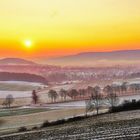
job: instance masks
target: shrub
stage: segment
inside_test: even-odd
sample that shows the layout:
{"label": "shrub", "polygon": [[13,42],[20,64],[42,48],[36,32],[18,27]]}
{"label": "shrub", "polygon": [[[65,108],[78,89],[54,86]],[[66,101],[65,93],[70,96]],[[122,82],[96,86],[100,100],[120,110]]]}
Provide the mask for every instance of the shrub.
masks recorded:
{"label": "shrub", "polygon": [[47,121],[45,121],[41,126],[41,128],[47,127],[51,124]]}
{"label": "shrub", "polygon": [[140,100],[138,101],[131,100],[133,101],[129,102],[131,101],[124,101],[124,103],[118,106],[114,107],[110,109],[110,112],[115,112],[126,111],[133,110],[140,109]]}
{"label": "shrub", "polygon": [[20,127],[18,130],[18,132],[23,132],[27,131],[27,128],[25,127]]}
{"label": "shrub", "polygon": [[32,130],[37,130],[39,128],[35,126],[35,127],[32,128]]}
{"label": "shrub", "polygon": [[52,122],[46,121],[42,124],[40,128],[48,127],[51,126],[58,125],[71,122],[82,120],[88,117],[82,116],[77,116],[77,117],[66,119],[59,120]]}
{"label": "shrub", "polygon": [[58,120],[54,122],[51,122],[51,125],[56,125],[63,124],[67,121],[64,119],[60,120]]}
{"label": "shrub", "polygon": [[83,116],[76,116],[78,117],[70,118],[66,121],[69,122],[70,122],[82,120],[87,117]]}

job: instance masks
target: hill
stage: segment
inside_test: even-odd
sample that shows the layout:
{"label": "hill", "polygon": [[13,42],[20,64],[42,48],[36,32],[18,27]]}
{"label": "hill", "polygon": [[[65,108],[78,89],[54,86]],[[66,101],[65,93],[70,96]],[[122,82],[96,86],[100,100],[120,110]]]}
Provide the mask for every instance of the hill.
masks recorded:
{"label": "hill", "polygon": [[123,50],[119,51],[103,52],[85,52],[74,55],[71,55],[60,57],[49,59],[48,58],[48,63],[62,65],[68,65],[66,64],[73,65],[93,65],[98,64],[109,63],[111,62],[113,64],[117,62],[119,63],[120,61],[127,62],[125,61],[129,62],[133,62],[138,61],[140,60],[140,50]]}
{"label": "hill", "polygon": [[19,81],[32,82],[36,82],[40,83],[47,84],[47,80],[43,77],[39,75],[24,73],[14,73],[4,72],[0,72],[0,81]]}
{"label": "hill", "polygon": [[5,59],[0,59],[0,64],[3,65],[18,65],[16,64],[21,65],[32,65],[37,63],[31,61],[19,58],[3,58]]}

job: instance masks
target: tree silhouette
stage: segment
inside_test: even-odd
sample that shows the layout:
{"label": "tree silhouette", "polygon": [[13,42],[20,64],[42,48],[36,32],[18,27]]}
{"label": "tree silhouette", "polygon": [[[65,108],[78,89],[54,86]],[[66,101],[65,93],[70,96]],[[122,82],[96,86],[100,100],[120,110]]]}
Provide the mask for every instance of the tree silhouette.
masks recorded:
{"label": "tree silhouette", "polygon": [[84,89],[79,89],[79,93],[80,97],[84,97],[85,96],[86,90]]}
{"label": "tree silhouette", "polygon": [[91,96],[91,99],[92,105],[93,103],[96,110],[98,116],[99,113],[99,109],[101,105],[102,96],[101,93],[101,88],[99,86],[95,86],[93,89],[93,92]]}
{"label": "tree silhouette", "polygon": [[39,99],[37,94],[35,90],[33,90],[32,93],[32,100],[34,104],[37,104],[38,103],[38,99]]}
{"label": "tree silhouette", "polygon": [[105,86],[103,90],[105,92],[103,93],[109,94],[107,93],[113,92],[113,88],[109,85]]}
{"label": "tree silhouette", "polygon": [[105,90],[107,94],[106,97],[107,102],[110,104],[111,108],[112,108],[118,104],[119,100],[118,96],[116,94],[113,89],[113,86],[108,85],[104,88],[104,92]]}
{"label": "tree silhouette", "polygon": [[14,102],[14,99],[12,95],[10,93],[8,96],[7,94],[5,101],[4,100],[3,105],[7,106],[6,107],[10,108],[12,103]]}
{"label": "tree silhouette", "polygon": [[89,86],[88,86],[86,90],[89,96],[90,96],[90,98],[93,93],[93,87]]}
{"label": "tree silhouette", "polygon": [[127,82],[123,82],[121,86],[121,88],[122,94],[127,92]]}
{"label": "tree silhouette", "polygon": [[59,92],[59,93],[61,97],[61,101],[62,100],[66,101],[67,93],[67,91],[63,89],[62,88]]}
{"label": "tree silhouette", "polygon": [[73,99],[75,99],[78,94],[78,91],[76,89],[72,89],[68,92],[68,96],[72,98]]}
{"label": "tree silhouette", "polygon": [[48,95],[49,98],[51,98],[52,102],[56,102],[56,100],[58,96],[57,92],[54,90],[49,90]]}

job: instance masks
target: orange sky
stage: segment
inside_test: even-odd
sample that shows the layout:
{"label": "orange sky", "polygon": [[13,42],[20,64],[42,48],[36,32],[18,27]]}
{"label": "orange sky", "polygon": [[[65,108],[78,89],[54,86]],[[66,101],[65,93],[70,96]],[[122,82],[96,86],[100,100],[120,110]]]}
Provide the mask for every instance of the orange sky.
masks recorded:
{"label": "orange sky", "polygon": [[[0,0],[0,57],[24,57],[26,58],[59,56],[62,55],[73,54],[86,51],[107,51],[125,49],[140,49],[140,0]],[[29,40],[32,42],[32,46],[28,49],[25,44],[25,40]]]}

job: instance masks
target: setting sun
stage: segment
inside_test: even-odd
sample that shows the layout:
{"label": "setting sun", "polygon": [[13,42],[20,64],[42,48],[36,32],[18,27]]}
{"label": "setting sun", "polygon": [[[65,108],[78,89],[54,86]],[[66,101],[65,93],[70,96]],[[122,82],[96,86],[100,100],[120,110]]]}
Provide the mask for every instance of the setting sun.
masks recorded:
{"label": "setting sun", "polygon": [[[0,34],[1,32],[0,41],[0,57],[6,57],[7,53],[11,56],[21,57],[21,53],[23,57],[27,57],[27,52],[30,52],[29,56],[33,58],[37,56],[40,58],[48,57],[47,58],[74,54],[84,52],[93,52],[98,51],[100,52],[118,50],[124,50],[139,49],[140,43],[140,1],[138,0],[75,0],[35,0],[14,0],[14,2],[10,0],[0,0],[0,17],[1,21],[0,25]],[[33,50],[31,51],[25,51],[27,50]],[[23,52],[24,48],[26,50]]]}
{"label": "setting sun", "polygon": [[62,140],[67,139],[71,140],[98,139],[111,139],[125,139],[140,140],[140,0],[0,0],[0,140],[45,140],[49,139],[53,140],[57,139]]}
{"label": "setting sun", "polygon": [[30,40],[25,40],[25,42],[24,43],[26,48],[31,48],[32,44],[32,41]]}

